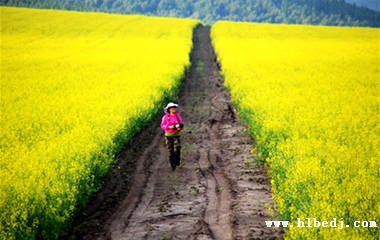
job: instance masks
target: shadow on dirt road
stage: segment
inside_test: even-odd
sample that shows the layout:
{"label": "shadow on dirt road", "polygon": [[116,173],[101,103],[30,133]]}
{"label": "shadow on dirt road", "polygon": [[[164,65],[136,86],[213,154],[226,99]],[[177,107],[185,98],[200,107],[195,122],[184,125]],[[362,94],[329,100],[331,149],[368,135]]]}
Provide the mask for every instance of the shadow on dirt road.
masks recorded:
{"label": "shadow on dirt road", "polygon": [[263,166],[257,164],[250,151],[253,147],[253,139],[248,135],[246,127],[240,123],[231,104],[228,91],[224,88],[210,39],[210,26],[198,26],[194,32],[194,47],[191,55],[192,67],[184,80],[178,101],[181,107],[180,111],[186,127],[182,134],[182,164],[173,172],[170,167],[163,134],[159,126],[159,119],[128,143],[119,156],[119,163],[105,180],[103,187],[76,221],[70,239],[221,239],[283,239],[283,231],[279,228],[267,228],[264,220],[275,220],[272,198],[270,188],[270,181]]}

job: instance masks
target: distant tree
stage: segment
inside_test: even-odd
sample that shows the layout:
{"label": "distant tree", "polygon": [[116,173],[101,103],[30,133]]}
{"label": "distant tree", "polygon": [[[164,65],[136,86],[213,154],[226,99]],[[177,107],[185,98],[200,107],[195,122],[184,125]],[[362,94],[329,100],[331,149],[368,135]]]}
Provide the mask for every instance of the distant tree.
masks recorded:
{"label": "distant tree", "polygon": [[364,7],[359,7],[348,3],[344,0],[245,0],[194,0],[190,1],[176,0],[71,0],[0,0],[0,6],[10,6],[44,8],[61,9],[85,11],[98,11],[129,14],[133,13],[138,14],[197,18],[209,25],[218,20],[249,21],[259,22],[286,23],[295,23],[323,25],[339,25],[362,26],[380,27],[380,13]]}
{"label": "distant tree", "polygon": [[282,0],[281,5],[281,7],[284,19],[285,19],[285,22],[288,22],[288,0]]}

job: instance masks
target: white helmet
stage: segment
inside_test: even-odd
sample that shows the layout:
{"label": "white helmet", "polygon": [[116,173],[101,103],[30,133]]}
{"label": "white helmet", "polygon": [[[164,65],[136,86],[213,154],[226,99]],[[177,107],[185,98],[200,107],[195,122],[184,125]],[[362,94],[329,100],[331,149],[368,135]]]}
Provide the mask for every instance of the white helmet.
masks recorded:
{"label": "white helmet", "polygon": [[175,107],[176,108],[180,107],[178,106],[180,105],[171,102],[169,103],[168,103],[164,110],[166,113],[168,112],[169,108]]}

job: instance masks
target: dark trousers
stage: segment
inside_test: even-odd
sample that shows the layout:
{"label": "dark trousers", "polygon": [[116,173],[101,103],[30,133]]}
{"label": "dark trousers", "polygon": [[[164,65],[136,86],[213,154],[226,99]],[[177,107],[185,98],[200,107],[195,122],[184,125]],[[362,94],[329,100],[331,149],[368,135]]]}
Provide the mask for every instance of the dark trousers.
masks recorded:
{"label": "dark trousers", "polygon": [[180,165],[180,149],[181,151],[180,137],[178,136],[173,136],[175,137],[169,136],[165,136],[166,142],[165,140],[166,144],[169,154],[169,160],[172,167],[173,168]]}

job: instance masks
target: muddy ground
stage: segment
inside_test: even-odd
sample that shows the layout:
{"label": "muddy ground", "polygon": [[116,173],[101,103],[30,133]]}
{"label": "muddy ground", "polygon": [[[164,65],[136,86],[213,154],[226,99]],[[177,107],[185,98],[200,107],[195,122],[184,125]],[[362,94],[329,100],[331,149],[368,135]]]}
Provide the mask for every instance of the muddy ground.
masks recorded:
{"label": "muddy ground", "polygon": [[247,129],[236,116],[234,108],[230,102],[230,95],[223,85],[223,79],[220,74],[209,36],[210,30],[209,26],[201,26],[194,30],[194,48],[191,56],[192,66],[183,83],[179,96],[180,111],[186,127],[181,136],[182,150],[181,165],[173,172],[170,166],[163,133],[159,126],[160,118],[132,139],[118,156],[119,162],[104,181],[103,187],[75,221],[70,239],[205,239],[283,239],[283,231],[278,228],[267,228],[264,221],[277,219],[274,215],[270,181],[264,166],[257,164],[250,151],[254,146],[254,140],[247,134]]}

